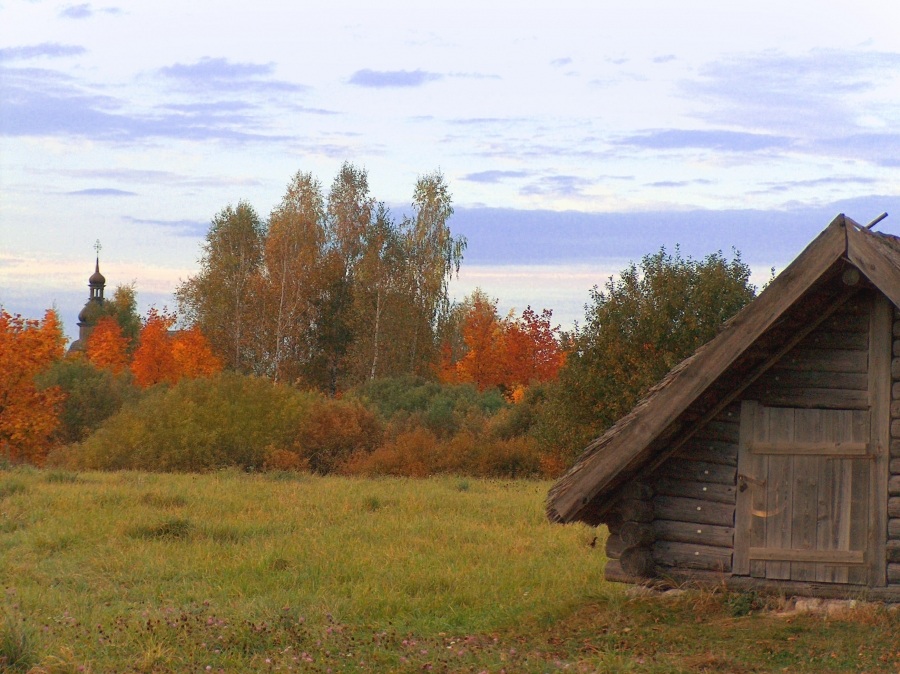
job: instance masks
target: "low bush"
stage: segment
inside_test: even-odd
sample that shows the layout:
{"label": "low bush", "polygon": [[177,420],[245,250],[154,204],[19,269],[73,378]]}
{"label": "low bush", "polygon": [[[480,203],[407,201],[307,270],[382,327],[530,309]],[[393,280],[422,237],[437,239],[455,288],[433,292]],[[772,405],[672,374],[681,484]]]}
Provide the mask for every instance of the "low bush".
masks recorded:
{"label": "low bush", "polygon": [[295,448],[299,430],[318,396],[262,379],[229,373],[223,373],[210,379],[182,380],[170,387],[157,387],[147,392],[136,405],[124,408],[105,423],[73,452],[77,464],[86,468],[109,470],[187,471],[206,471],[231,466],[247,470],[263,467],[275,448]]}
{"label": "low bush", "polygon": [[132,384],[130,374],[126,373],[115,375],[109,370],[96,367],[83,358],[66,358],[57,361],[46,371],[38,376],[37,383],[41,388],[58,387],[66,394],[59,416],[59,425],[53,438],[57,443],[66,444],[83,440],[96,430],[104,421],[116,413],[125,405],[136,402],[140,395],[139,390]]}
{"label": "low bush", "polygon": [[464,431],[444,440],[438,438],[426,428],[415,428],[400,434],[369,453],[359,452],[355,454],[340,467],[343,473],[369,476],[382,475],[421,477],[437,474],[469,475],[475,477],[536,477],[543,474],[543,458],[535,442],[527,437],[513,438],[508,440],[494,439]]}
{"label": "low bush", "polygon": [[445,384],[414,377],[399,377],[375,380],[353,390],[349,395],[375,410],[382,419],[396,427],[408,429],[417,426],[422,426],[439,438],[448,438],[474,425],[478,426],[508,405],[498,390],[479,392],[473,384]]}

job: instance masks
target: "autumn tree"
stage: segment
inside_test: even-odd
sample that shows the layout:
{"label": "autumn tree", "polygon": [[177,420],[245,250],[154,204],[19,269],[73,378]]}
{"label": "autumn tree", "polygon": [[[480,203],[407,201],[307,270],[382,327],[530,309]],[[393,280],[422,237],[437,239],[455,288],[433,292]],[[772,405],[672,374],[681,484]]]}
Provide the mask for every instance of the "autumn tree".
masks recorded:
{"label": "autumn tree", "polygon": [[275,381],[293,382],[307,374],[309,364],[315,355],[319,302],[322,296],[324,264],[323,257],[325,242],[325,204],[320,184],[311,173],[297,172],[290,182],[281,203],[271,212],[264,251],[265,281],[265,302],[257,316],[267,340],[266,348],[267,372]]}
{"label": "autumn tree", "polygon": [[228,205],[213,218],[204,245],[200,261],[200,273],[179,285],[176,291],[176,300],[179,314],[186,323],[199,327],[209,340],[214,352],[231,369],[243,372],[259,371],[262,354],[256,339],[260,299],[255,291],[260,287],[259,276],[263,255],[264,226],[256,212],[248,203],[241,201],[235,206]]}
{"label": "autumn tree", "polygon": [[222,363],[214,353],[209,342],[197,326],[179,331],[171,339],[171,350],[175,363],[175,368],[179,377],[195,378],[202,377],[211,377],[222,370]]}
{"label": "autumn tree", "polygon": [[85,350],[85,354],[89,362],[99,368],[107,368],[117,375],[127,368],[130,360],[129,355],[129,340],[125,337],[118,321],[113,316],[105,316],[99,320],[90,333]]}
{"label": "autumn tree", "polygon": [[[475,384],[479,391],[499,387],[504,383],[505,346],[503,328],[496,309],[496,301],[490,299],[481,289],[476,289],[466,301],[467,307],[461,329],[466,349],[465,355],[452,366],[452,377],[448,380],[463,383],[470,382]],[[443,369],[447,374],[446,364]]]}
{"label": "autumn tree", "polygon": [[531,384],[555,379],[566,356],[560,342],[559,327],[551,327],[552,312],[544,309],[540,315],[528,307],[518,319],[512,313],[502,320],[499,316],[495,300],[491,300],[483,291],[477,289],[452,312],[459,315],[458,322],[459,339],[463,346],[456,346],[453,334],[445,334],[439,378],[447,382],[473,382],[481,391],[491,388],[498,388],[508,395]]}
{"label": "autumn tree", "polygon": [[552,326],[552,311],[544,308],[539,315],[529,305],[519,318],[508,317],[504,323],[503,335],[504,345],[504,365],[505,379],[507,387],[526,386],[534,382],[542,382],[554,380],[565,361],[565,351],[561,342],[560,326]]}
{"label": "autumn tree", "polygon": [[49,309],[41,321],[26,319],[0,309],[0,402],[0,455],[16,462],[42,463],[49,448],[50,438],[58,424],[58,407],[64,397],[58,387],[39,389],[34,378],[63,356],[65,340],[57,314]]}
{"label": "autumn tree", "polygon": [[182,284],[177,291],[178,307],[184,324],[200,326],[226,367],[257,373],[281,382],[302,382],[332,393],[380,375],[430,374],[436,352],[436,333],[449,310],[448,282],[460,265],[466,240],[451,235],[447,222],[453,211],[448,185],[438,171],[420,178],[413,194],[412,215],[395,223],[388,209],[371,195],[366,170],[344,162],[325,196],[318,180],[310,172],[296,172],[263,228],[247,204],[223,210],[213,221],[201,260],[201,273]]}
{"label": "autumn tree", "polygon": [[378,204],[371,224],[365,233],[361,253],[355,268],[352,318],[353,340],[350,367],[356,383],[386,375],[399,374],[406,371],[403,356],[398,354],[398,346],[403,341],[394,334],[402,319],[403,309],[411,306],[402,295],[403,256],[399,231],[385,204]]}
{"label": "autumn tree", "polygon": [[179,378],[178,366],[173,354],[169,331],[175,322],[175,316],[151,307],[141,331],[138,346],[135,351],[131,365],[131,369],[136,385],[145,388],[160,383],[175,383]]}

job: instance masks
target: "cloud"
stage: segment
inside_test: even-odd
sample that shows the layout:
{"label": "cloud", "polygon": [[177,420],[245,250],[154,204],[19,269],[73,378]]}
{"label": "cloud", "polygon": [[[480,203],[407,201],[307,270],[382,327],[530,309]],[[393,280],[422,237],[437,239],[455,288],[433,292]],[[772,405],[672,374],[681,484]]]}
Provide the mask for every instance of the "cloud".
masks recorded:
{"label": "cloud", "polygon": [[748,152],[775,149],[788,149],[793,142],[789,137],[768,134],[752,133],[722,130],[690,130],[670,129],[645,132],[610,141],[615,144],[658,150],[703,149],[737,152]]}
{"label": "cloud", "polygon": [[667,63],[678,59],[674,54],[666,54],[668,55],[663,55],[652,58],[653,63],[661,64],[663,63]]}
{"label": "cloud", "polygon": [[60,16],[65,18],[76,19],[82,19],[92,17],[93,12],[89,4],[86,3],[78,5],[70,5],[60,11]]}
{"label": "cloud", "polygon": [[525,171],[520,171],[488,170],[469,174],[461,176],[461,180],[480,183],[497,183],[509,178],[517,178],[526,177],[530,173]]}
{"label": "cloud", "polygon": [[520,189],[520,194],[527,196],[543,196],[564,197],[581,196],[584,189],[593,185],[594,181],[576,176],[566,175],[545,176]]}
{"label": "cloud", "polygon": [[129,191],[112,188],[89,188],[80,190],[67,192],[65,194],[72,196],[97,196],[102,197],[113,196],[137,196],[136,192]]}
{"label": "cloud", "polygon": [[68,5],[59,12],[59,16],[63,18],[73,19],[77,20],[91,18],[96,12],[100,12],[113,15],[121,14],[122,10],[115,7],[110,7],[100,8],[95,10],[88,2],[76,5]]}
{"label": "cloud", "polygon": [[376,71],[364,68],[353,73],[349,79],[349,83],[359,86],[375,88],[419,87],[433,81],[443,79],[443,75],[420,70],[410,71],[403,70],[395,71]]}
{"label": "cloud", "polygon": [[176,220],[145,219],[128,216],[122,216],[122,220],[131,224],[139,226],[162,227],[172,230],[175,235],[196,238],[201,238],[205,236],[209,228],[209,222],[186,219]]}
{"label": "cloud", "polygon": [[694,180],[672,181],[660,181],[648,183],[648,187],[663,188],[674,188],[687,187],[693,185],[707,185],[714,184],[713,181],[706,179],[692,179]]}
{"label": "cloud", "polygon": [[684,94],[701,104],[696,115],[709,121],[792,134],[807,138],[839,136],[854,129],[859,111],[860,96],[872,92],[896,79],[900,64],[900,53],[894,53],[847,49],[817,49],[800,55],[789,55],[776,51],[725,58],[706,65],[700,69],[698,78],[682,82],[680,86]]}
{"label": "cloud", "polygon": [[564,57],[562,58],[558,58],[551,61],[550,65],[554,67],[563,67],[569,65],[573,63],[572,59],[568,57]]}
{"label": "cloud", "polygon": [[34,171],[41,174],[58,175],[80,180],[112,181],[122,183],[174,187],[239,187],[258,186],[262,184],[260,180],[255,178],[244,178],[229,176],[192,176],[168,171],[156,170],[126,169],[86,169],[50,170]]}
{"label": "cloud", "polygon": [[[107,95],[94,93],[81,86],[70,76],[47,69],[2,67],[0,75],[4,84],[4,104],[0,109],[0,136],[42,136],[85,137],[100,140],[130,142],[162,137],[188,140],[281,141],[285,138],[244,130],[253,127],[254,122],[249,116],[237,113],[228,114],[205,111],[172,111],[164,107],[141,112],[125,111],[126,102]],[[236,108],[228,104],[229,111]]]}
{"label": "cloud", "polygon": [[187,64],[179,63],[161,68],[156,72],[165,79],[193,92],[198,90],[227,92],[232,94],[236,91],[265,93],[266,92],[303,92],[309,90],[308,86],[269,78],[275,71],[275,64],[240,63],[232,62],[225,58],[205,57],[196,62]]}
{"label": "cloud", "polygon": [[456,125],[493,125],[502,124],[504,125],[513,122],[521,121],[521,118],[483,117],[485,118],[460,118],[448,120],[448,123]]}
{"label": "cloud", "polygon": [[42,57],[57,58],[80,55],[86,53],[87,50],[83,47],[74,45],[65,45],[57,43],[40,43],[42,44],[14,47],[0,48],[0,61],[24,60]]}
{"label": "cloud", "polygon": [[829,138],[818,141],[812,146],[824,152],[832,153],[851,158],[865,159],[877,165],[888,167],[895,167],[900,165],[900,133],[852,133],[836,138]]}

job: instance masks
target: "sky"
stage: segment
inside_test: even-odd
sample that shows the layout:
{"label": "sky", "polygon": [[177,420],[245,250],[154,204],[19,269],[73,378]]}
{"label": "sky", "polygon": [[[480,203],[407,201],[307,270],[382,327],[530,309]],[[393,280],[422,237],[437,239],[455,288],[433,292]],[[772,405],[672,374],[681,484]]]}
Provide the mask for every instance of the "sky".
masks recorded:
{"label": "sky", "polygon": [[696,257],[738,249],[759,285],[785,266],[840,211],[864,224],[887,211],[879,230],[900,234],[900,4],[881,0],[726,3],[720,1],[540,2],[343,2],[313,3],[146,0],[87,2],[0,0],[0,307],[35,318],[52,306],[60,312],[69,338],[77,338],[76,315],[87,299],[97,240],[108,295],[117,284],[135,283],[142,313],[151,305],[172,307],[176,285],[196,273],[209,222],[220,209],[245,199],[264,217],[276,206],[296,171],[311,171],[327,189],[344,160],[367,170],[372,194],[399,218],[408,207],[417,177],[439,169],[448,181],[456,209],[449,228],[469,241],[461,272],[450,288],[458,299],[480,286],[502,310],[549,307],[565,328],[582,319],[590,288],[662,246]]}

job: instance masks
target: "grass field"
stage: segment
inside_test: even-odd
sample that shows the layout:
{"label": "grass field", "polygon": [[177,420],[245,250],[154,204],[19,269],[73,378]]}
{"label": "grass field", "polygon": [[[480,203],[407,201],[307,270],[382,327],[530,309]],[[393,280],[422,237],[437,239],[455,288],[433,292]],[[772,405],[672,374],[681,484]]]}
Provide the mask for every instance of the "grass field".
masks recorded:
{"label": "grass field", "polygon": [[4,594],[0,632],[0,671],[67,672],[423,671],[590,672],[897,672],[900,668],[900,617],[880,606],[868,606],[837,616],[779,617],[754,596],[692,591],[673,597],[634,597],[623,586],[603,582],[603,541],[590,545],[599,532],[585,527],[549,525],[541,512],[548,482],[502,482],[454,478],[365,480],[288,474],[159,475],[136,473],[84,474],[18,469],[0,472],[0,579]]}

